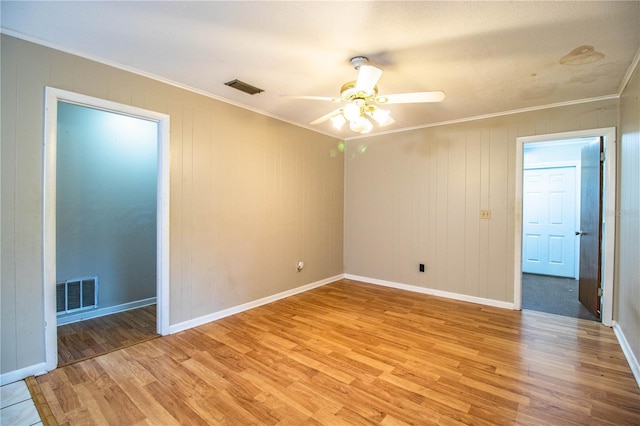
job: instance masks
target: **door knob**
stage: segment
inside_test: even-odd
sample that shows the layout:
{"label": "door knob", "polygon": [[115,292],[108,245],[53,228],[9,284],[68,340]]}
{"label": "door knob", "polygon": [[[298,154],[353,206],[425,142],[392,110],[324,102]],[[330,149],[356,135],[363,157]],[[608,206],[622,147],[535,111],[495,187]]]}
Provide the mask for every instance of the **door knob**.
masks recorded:
{"label": "door knob", "polygon": [[576,231],[575,234],[577,236],[585,235],[587,234],[581,231]]}

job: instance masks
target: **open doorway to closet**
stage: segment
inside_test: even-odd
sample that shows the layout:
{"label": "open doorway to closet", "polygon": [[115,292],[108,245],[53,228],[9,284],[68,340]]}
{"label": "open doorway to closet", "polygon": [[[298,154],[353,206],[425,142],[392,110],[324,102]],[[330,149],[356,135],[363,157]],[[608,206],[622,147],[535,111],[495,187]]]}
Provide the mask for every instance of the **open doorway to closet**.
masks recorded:
{"label": "open doorway to closet", "polygon": [[525,144],[523,152],[523,181],[522,295],[522,308],[584,319],[598,320],[580,300],[580,237],[579,233],[581,210],[581,159],[582,151],[589,143],[599,143],[599,138],[579,138],[573,139]]}
{"label": "open doorway to closet", "polygon": [[146,340],[160,334],[167,334],[168,324],[168,116],[48,87],[46,96],[44,240],[45,244],[45,300],[47,368],[51,369]]}
{"label": "open doorway to closet", "polygon": [[65,102],[58,102],[56,176],[56,307],[58,330],[58,358],[61,366],[156,337],[156,297],[157,127],[157,122]]}
{"label": "open doorway to closet", "polygon": [[515,286],[515,303],[517,307],[584,319],[597,320],[610,325],[612,312],[613,240],[615,217],[606,216],[607,206],[615,205],[615,160],[615,129],[597,129],[595,130],[522,138],[518,138],[517,183],[516,203],[521,214],[517,219],[516,240],[517,250]]}

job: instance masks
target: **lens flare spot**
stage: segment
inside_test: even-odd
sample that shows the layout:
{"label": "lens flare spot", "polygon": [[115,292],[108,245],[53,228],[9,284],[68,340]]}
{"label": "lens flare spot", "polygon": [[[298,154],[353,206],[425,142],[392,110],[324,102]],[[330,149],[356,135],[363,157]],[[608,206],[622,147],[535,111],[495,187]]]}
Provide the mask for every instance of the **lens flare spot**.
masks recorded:
{"label": "lens flare spot", "polygon": [[358,147],[358,151],[362,154],[364,154],[366,152],[367,148],[367,146],[365,145],[361,145]]}
{"label": "lens flare spot", "polygon": [[344,152],[346,147],[344,141],[342,141],[338,143],[337,148],[339,152]]}

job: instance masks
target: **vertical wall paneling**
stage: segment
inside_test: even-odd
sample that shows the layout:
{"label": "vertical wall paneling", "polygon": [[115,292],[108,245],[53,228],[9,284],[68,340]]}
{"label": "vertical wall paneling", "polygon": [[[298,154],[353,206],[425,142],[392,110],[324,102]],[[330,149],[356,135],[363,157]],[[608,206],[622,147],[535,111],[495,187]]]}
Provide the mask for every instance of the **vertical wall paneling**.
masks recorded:
{"label": "vertical wall paneling", "polygon": [[[182,139],[181,143],[182,147],[182,173],[181,178],[182,184],[181,199],[179,200],[182,210],[182,230],[184,238],[184,243],[181,251],[174,253],[180,257],[176,259],[179,264],[180,274],[179,279],[189,283],[194,283],[193,262],[193,251],[195,247],[194,234],[195,232],[193,219],[193,114],[194,107],[190,105],[184,107],[182,113],[183,118],[181,132]],[[193,295],[193,285],[181,286],[181,299],[178,300],[180,310],[185,318],[191,318],[194,316]]]}
{"label": "vertical wall paneling", "polygon": [[465,269],[461,267],[467,263],[465,245],[466,231],[466,187],[467,159],[466,152],[467,148],[465,132],[457,132],[451,136],[448,146],[448,170],[446,191],[447,195],[447,202],[446,225],[447,229],[446,244],[446,260],[444,264],[447,271],[447,278],[446,285],[447,291],[464,294]]}
{"label": "vertical wall paneling", "polygon": [[[491,135],[490,129],[482,129],[479,133],[481,142],[480,161],[480,184],[478,189],[480,201],[480,209],[491,209],[489,195],[490,173]],[[479,261],[477,278],[478,294],[482,295],[487,298],[489,283],[489,265],[488,260],[490,253],[489,234],[490,220],[481,220],[479,225],[480,229],[479,234]]]}
{"label": "vertical wall paneling", "polygon": [[[2,35],[2,250],[1,375],[30,368],[44,362],[43,313],[32,306],[43,306],[42,229],[43,87],[55,84],[60,89],[114,101],[171,115],[170,176],[170,263],[169,315],[171,328],[269,296],[337,276],[343,272],[343,237],[344,169],[343,154],[327,155],[337,143],[336,139],[322,135],[144,77],[31,43]],[[297,274],[295,264],[301,254],[309,267]]]}
{"label": "vertical wall paneling", "polygon": [[626,341],[626,353],[637,381],[640,383],[640,263],[637,258],[640,251],[640,91],[640,68],[637,67],[621,98],[620,131],[618,166],[619,176],[618,180],[619,196],[617,208],[609,206],[606,213],[608,218],[615,214],[617,221],[618,244],[616,248],[618,259],[614,288],[617,310],[614,314],[616,325]]}
{"label": "vertical wall paneling", "polygon": [[[16,140],[17,122],[18,118],[17,97],[18,89],[17,85],[18,71],[18,63],[7,64],[7,58],[14,54],[15,46],[2,43],[1,49],[2,77],[0,89],[2,94],[2,116],[0,154],[2,162],[1,169],[2,175],[0,180],[2,199],[0,206],[1,210],[1,251],[2,255],[1,268],[1,288],[0,307],[2,314],[2,321],[0,321],[0,334],[10,342],[16,342],[18,338],[16,333],[17,307],[15,302],[17,295],[17,257],[15,252],[16,242],[16,202],[18,186],[17,179],[17,145],[5,142]],[[17,368],[17,360],[16,345],[1,344],[0,349],[0,358],[7,368],[13,369]]]}
{"label": "vertical wall paneling", "polygon": [[[617,100],[605,100],[449,125],[368,137],[366,155],[347,155],[346,162],[345,216],[345,274],[400,284],[406,284],[460,295],[513,304],[514,298],[514,260],[516,137],[538,132],[583,130],[570,127],[598,121],[615,127],[616,117],[610,112],[617,108]],[[417,237],[418,244],[400,245],[387,240]],[[348,152],[356,151],[362,140],[348,140]],[[480,209],[491,210],[491,219],[480,219]],[[421,261],[427,265],[425,273],[414,272]],[[403,265],[398,259],[419,259]],[[419,220],[411,220],[417,205]]]}
{"label": "vertical wall paneling", "polygon": [[[36,336],[41,336],[40,331],[44,322],[44,313],[40,310],[32,310],[33,301],[42,299],[42,288],[26,285],[39,279],[42,268],[42,222],[38,220],[42,210],[42,191],[24,191],[23,188],[41,188],[43,163],[42,144],[43,127],[42,122],[44,91],[43,86],[33,86],[31,82],[46,79],[49,73],[47,66],[40,66],[36,57],[27,57],[17,68],[17,97],[15,106],[2,104],[4,108],[16,107],[16,140],[25,142],[16,145],[16,176],[15,220],[16,291],[15,298],[16,314],[23,312],[31,312],[29,321],[15,321],[16,338],[19,343],[15,346],[17,363],[35,364],[43,360],[44,352],[42,346],[37,350],[31,350],[22,344]],[[40,120],[34,121],[28,111],[35,110],[40,112]],[[29,258],[32,262],[25,262],[24,258]],[[2,120],[4,126],[6,122]]]}
{"label": "vertical wall paneling", "polygon": [[462,269],[464,276],[464,288],[461,289],[461,293],[466,294],[476,291],[478,295],[484,294],[481,282],[482,279],[479,273],[481,260],[480,259],[481,248],[480,247],[481,235],[480,230],[482,223],[487,221],[480,218],[481,202],[481,163],[482,143],[481,138],[470,135],[470,138],[466,141],[465,152],[466,169],[464,185],[465,207],[464,231],[462,243],[465,255],[464,254],[465,264],[469,267]]}
{"label": "vertical wall paneling", "polygon": [[439,136],[436,145],[436,163],[435,167],[437,171],[435,193],[435,198],[431,200],[434,203],[436,211],[436,233],[433,237],[436,245],[436,256],[432,264],[435,270],[434,285],[436,289],[443,290],[447,288],[448,276],[447,262],[449,239],[448,231],[449,199],[448,183],[449,173],[449,145],[450,141],[448,136]]}
{"label": "vertical wall paneling", "polygon": [[[170,270],[170,282],[177,282],[177,280],[183,279],[185,251],[184,223],[183,184],[183,179],[170,179],[170,191],[173,202],[171,206],[170,223],[171,234],[170,239],[170,248],[172,255],[172,266]],[[171,117],[170,175],[183,177],[184,170],[183,163],[183,134],[184,112],[181,106],[177,105],[168,110]],[[187,319],[183,295],[183,286],[170,286],[169,296],[171,301],[169,315],[173,322],[181,322]]]}

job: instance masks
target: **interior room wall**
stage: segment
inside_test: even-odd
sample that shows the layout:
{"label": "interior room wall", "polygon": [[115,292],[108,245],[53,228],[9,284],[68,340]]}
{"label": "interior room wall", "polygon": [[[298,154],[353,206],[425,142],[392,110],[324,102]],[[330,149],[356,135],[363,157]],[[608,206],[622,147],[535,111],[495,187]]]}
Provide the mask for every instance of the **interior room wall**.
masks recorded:
{"label": "interior room wall", "polygon": [[157,140],[158,128],[157,123],[59,101],[57,134],[56,263],[57,282],[94,275],[98,275],[98,308],[106,308],[155,297],[156,293]]}
{"label": "interior room wall", "polygon": [[[514,245],[516,137],[616,126],[618,110],[616,99],[611,99],[427,128],[348,141],[346,155],[345,222],[345,274],[499,302],[514,303]],[[480,219],[480,210],[490,210],[491,219]],[[425,272],[419,272],[419,263],[425,264]]]}
{"label": "interior room wall", "polygon": [[[2,34],[1,42],[2,196],[1,217],[2,249],[0,374],[26,369],[44,362],[43,273],[42,269],[43,117],[44,86],[50,86],[170,115],[170,292],[169,323],[174,325],[340,275],[343,270],[343,215],[344,157],[337,148],[338,140],[158,81]],[[306,263],[301,273],[295,269],[299,259]]]}
{"label": "interior room wall", "polygon": [[617,243],[616,247],[617,259],[614,288],[614,318],[625,337],[629,347],[636,359],[636,378],[640,384],[640,322],[640,148],[640,72],[637,66],[634,74],[622,94],[620,102],[620,126],[618,166],[619,188],[618,206],[615,212],[607,211],[606,214],[617,214]]}

